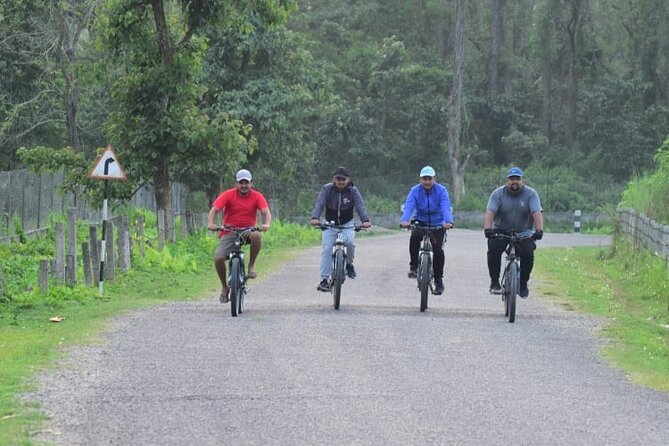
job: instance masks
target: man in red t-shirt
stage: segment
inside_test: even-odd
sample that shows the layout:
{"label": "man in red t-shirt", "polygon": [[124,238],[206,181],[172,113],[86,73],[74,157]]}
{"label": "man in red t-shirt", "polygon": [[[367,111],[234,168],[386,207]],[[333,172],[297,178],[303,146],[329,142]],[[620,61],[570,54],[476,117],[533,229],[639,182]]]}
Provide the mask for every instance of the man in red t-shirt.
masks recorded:
{"label": "man in red t-shirt", "polygon": [[[257,225],[257,210],[261,212],[263,220],[260,230],[265,232],[270,228],[271,216],[267,202],[263,195],[252,187],[252,175],[247,169],[237,171],[236,178],[236,186],[221,193],[214,201],[208,217],[208,229],[215,230],[219,226],[214,223],[215,216],[221,212],[223,225],[235,227],[251,227]],[[219,241],[215,253],[215,267],[222,285],[222,289],[219,299],[223,304],[229,301],[226,274],[226,258],[233,249],[235,240],[235,233],[228,231],[221,231],[219,235]],[[247,276],[254,279],[257,275],[254,266],[262,245],[262,238],[260,232],[251,232],[247,237],[246,242],[250,244],[250,256]]]}

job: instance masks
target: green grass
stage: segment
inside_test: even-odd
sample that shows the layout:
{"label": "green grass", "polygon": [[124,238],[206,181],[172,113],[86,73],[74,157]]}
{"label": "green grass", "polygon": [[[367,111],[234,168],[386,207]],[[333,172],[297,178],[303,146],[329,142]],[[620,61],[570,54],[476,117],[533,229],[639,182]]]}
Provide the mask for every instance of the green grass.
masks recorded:
{"label": "green grass", "polygon": [[635,250],[624,242],[618,241],[615,248],[567,248],[543,250],[536,256],[535,271],[542,281],[541,292],[566,308],[604,317],[608,320],[600,335],[612,341],[601,352],[615,366],[625,371],[632,381],[658,390],[669,391],[669,270],[662,259],[656,258],[645,252]]}
{"label": "green grass", "polygon": [[[13,246],[11,257],[5,247],[0,247],[0,256],[8,292],[0,305],[0,416],[0,445],[31,444],[31,434],[40,430],[44,417],[37,405],[20,400],[19,395],[34,389],[35,373],[53,366],[55,360],[63,356],[65,347],[95,343],[109,321],[130,311],[167,301],[216,298],[220,285],[213,267],[212,258],[216,241],[212,234],[208,237],[196,236],[169,246],[162,253],[148,248],[144,257],[133,257],[133,270],[111,282],[105,282],[103,298],[99,298],[97,288],[52,286],[45,297],[30,285],[36,283],[36,265],[41,257],[49,254],[49,240],[38,240],[29,246]],[[257,270],[262,275],[294,255],[299,247],[317,244],[320,239],[320,231],[275,221],[270,232],[263,236],[263,250],[257,261]],[[48,322],[54,316],[65,317],[61,323]]]}

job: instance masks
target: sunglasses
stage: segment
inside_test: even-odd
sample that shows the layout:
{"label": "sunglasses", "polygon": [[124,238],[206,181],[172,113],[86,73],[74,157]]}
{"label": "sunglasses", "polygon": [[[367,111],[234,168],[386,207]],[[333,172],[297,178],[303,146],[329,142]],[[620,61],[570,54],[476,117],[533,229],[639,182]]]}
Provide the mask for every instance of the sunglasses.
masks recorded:
{"label": "sunglasses", "polygon": [[335,180],[339,181],[343,181],[347,180],[347,177],[340,176],[336,176],[338,177],[335,177]]}

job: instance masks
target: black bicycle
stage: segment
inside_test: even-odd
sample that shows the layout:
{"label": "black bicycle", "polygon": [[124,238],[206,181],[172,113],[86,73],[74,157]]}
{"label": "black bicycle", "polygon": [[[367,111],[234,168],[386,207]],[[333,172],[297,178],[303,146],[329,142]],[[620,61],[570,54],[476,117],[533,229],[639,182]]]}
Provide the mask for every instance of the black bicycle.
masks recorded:
{"label": "black bicycle", "polygon": [[234,227],[225,225],[217,227],[215,231],[222,232],[231,232],[235,234],[235,240],[233,249],[228,256],[227,280],[229,297],[231,308],[231,315],[235,317],[244,311],[244,298],[247,290],[246,287],[247,278],[245,270],[243,246],[246,242],[248,235],[252,232],[258,231],[259,227]]}
{"label": "black bicycle", "polygon": [[316,227],[322,230],[332,229],[337,231],[337,237],[333,246],[332,255],[332,263],[330,271],[330,275],[328,281],[333,298],[333,306],[336,311],[340,306],[342,285],[345,280],[346,274],[345,268],[347,255],[346,240],[344,232],[345,229],[353,229],[358,233],[363,227],[359,225],[337,225],[332,222],[322,222]]}
{"label": "black bicycle", "polygon": [[423,312],[428,308],[428,291],[434,295],[433,272],[433,255],[432,232],[443,228],[443,225],[433,226],[425,225],[417,221],[412,221],[409,228],[421,230],[423,235],[420,247],[418,262],[417,277],[418,288],[420,291],[420,311]]}
{"label": "black bicycle", "polygon": [[517,298],[520,290],[520,257],[516,253],[516,246],[518,242],[531,237],[520,237],[514,230],[510,234],[498,233],[494,235],[494,237],[507,239],[509,242],[505,250],[506,256],[506,265],[502,277],[502,298],[505,310],[505,316],[508,317],[510,323],[515,322]]}

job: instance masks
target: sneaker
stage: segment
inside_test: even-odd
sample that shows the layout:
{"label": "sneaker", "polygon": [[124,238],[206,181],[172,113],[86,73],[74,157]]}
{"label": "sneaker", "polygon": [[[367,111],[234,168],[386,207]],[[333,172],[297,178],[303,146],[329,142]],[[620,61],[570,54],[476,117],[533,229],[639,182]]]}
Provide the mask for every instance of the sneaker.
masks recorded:
{"label": "sneaker", "polygon": [[348,277],[352,279],[355,279],[357,274],[353,265],[354,264],[346,264],[346,272]]}
{"label": "sneaker", "polygon": [[410,269],[410,271],[408,273],[408,277],[411,278],[417,278],[417,270],[415,269]]}
{"label": "sneaker", "polygon": [[527,285],[528,284],[523,285],[521,284],[519,292],[519,296],[522,298],[527,298],[529,295],[529,289]]}
{"label": "sneaker", "polygon": [[435,295],[441,295],[444,291],[444,286],[442,281],[435,281],[435,285],[433,293]]}
{"label": "sneaker", "polygon": [[500,282],[494,281],[496,282],[491,283],[490,288],[489,290],[490,294],[494,294],[497,295],[502,294],[502,289],[499,283]]}
{"label": "sneaker", "polygon": [[331,289],[327,279],[322,279],[318,286],[317,285],[317,290],[325,292],[329,292]]}

